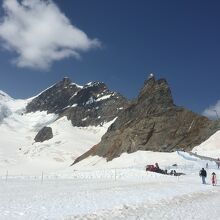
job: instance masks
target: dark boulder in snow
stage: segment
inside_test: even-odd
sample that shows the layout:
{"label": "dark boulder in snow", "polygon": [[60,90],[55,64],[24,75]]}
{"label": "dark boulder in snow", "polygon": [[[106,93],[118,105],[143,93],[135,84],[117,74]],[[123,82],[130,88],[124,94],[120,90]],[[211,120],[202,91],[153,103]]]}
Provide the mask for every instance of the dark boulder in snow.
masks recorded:
{"label": "dark boulder in snow", "polygon": [[43,127],[38,133],[35,137],[34,140],[37,142],[43,142],[52,138],[53,138],[53,134],[52,129],[51,127]]}

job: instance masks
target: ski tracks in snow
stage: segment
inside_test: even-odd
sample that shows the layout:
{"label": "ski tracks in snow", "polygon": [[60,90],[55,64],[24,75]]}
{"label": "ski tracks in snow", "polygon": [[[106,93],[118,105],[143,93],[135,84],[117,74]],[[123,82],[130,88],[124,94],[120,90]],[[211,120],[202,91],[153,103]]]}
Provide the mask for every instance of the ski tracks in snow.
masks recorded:
{"label": "ski tracks in snow", "polygon": [[137,219],[144,219],[184,220],[195,219],[206,220],[210,216],[218,216],[214,219],[219,219],[220,213],[220,197],[218,198],[220,190],[219,186],[213,187],[210,185],[202,185],[197,177],[193,176],[184,176],[179,179],[175,177],[160,175],[146,175],[146,179],[137,179],[136,176],[133,180],[107,179],[71,179],[54,178],[49,176],[41,183],[40,179],[26,179],[10,178],[6,181],[5,179],[0,179],[0,220],[7,220],[69,220],[77,219],[89,220],[94,219],[119,220],[126,219],[130,220]]}
{"label": "ski tracks in snow", "polygon": [[166,200],[165,199],[161,200],[156,203],[147,203],[136,206],[128,205],[124,205],[120,207],[110,210],[102,210],[92,214],[81,216],[77,216],[66,218],[64,220],[93,220],[97,219],[104,220],[120,220],[124,219],[131,220],[184,220],[206,220],[210,218],[215,219],[220,219],[220,197],[219,195],[220,189],[217,185],[216,190],[209,192],[203,192],[186,195],[181,196]]}

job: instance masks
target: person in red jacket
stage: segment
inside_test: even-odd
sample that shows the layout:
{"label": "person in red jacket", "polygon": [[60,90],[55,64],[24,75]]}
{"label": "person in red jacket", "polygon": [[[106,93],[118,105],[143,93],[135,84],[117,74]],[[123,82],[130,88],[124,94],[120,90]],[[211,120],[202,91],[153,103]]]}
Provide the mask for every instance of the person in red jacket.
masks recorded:
{"label": "person in red jacket", "polygon": [[212,175],[212,184],[214,187],[217,183],[217,180],[215,172],[213,172]]}

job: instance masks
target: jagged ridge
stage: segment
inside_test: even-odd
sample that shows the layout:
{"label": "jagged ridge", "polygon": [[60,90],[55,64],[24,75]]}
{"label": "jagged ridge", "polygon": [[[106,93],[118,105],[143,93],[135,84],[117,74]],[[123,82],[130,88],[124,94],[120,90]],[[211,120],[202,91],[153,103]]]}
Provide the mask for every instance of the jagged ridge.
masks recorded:
{"label": "jagged ridge", "polygon": [[49,113],[56,113],[61,117],[66,116],[71,121],[74,126],[80,126],[99,125],[105,122],[113,120],[127,104],[127,100],[118,93],[110,91],[104,83],[100,82],[93,82],[89,83],[84,86],[79,86],[66,77],[61,81],[48,89],[35,98],[27,105],[26,110],[28,112],[42,111],[46,111]]}
{"label": "jagged ridge", "polygon": [[91,155],[96,155],[104,157],[108,160],[118,157],[124,152],[131,153],[140,150],[146,150],[170,152],[180,148],[190,150],[195,146],[200,144],[213,134],[215,131],[219,129],[219,123],[211,121],[208,118],[204,117],[178,106],[174,105],[170,89],[165,79],[156,80],[152,75],[145,83],[137,99],[130,104],[119,116],[115,122],[110,127],[107,132],[102,138],[101,142],[95,146],[76,160],[75,163]]}

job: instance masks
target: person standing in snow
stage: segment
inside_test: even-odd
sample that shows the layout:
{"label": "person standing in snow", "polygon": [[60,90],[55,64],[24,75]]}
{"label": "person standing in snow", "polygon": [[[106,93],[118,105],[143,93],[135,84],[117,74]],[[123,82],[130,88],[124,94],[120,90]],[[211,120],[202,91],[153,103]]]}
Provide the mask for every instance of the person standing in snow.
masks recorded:
{"label": "person standing in snow", "polygon": [[208,169],[208,163],[206,163],[206,169]]}
{"label": "person standing in snow", "polygon": [[206,184],[205,178],[207,177],[207,173],[205,169],[203,167],[202,170],[201,169],[199,174],[201,178],[202,176],[202,183],[205,184]]}
{"label": "person standing in snow", "polygon": [[212,182],[212,184],[214,187],[217,183],[217,180],[215,172],[213,172],[212,175],[212,180],[211,178]]}
{"label": "person standing in snow", "polygon": [[220,158],[218,158],[217,161],[217,166],[219,169],[220,165]]}

